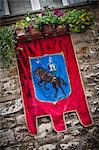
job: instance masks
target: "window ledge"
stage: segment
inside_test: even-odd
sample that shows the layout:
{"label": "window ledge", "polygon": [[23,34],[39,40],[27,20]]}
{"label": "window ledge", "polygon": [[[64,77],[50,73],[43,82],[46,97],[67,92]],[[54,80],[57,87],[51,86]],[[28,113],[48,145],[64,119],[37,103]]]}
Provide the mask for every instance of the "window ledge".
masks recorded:
{"label": "window ledge", "polygon": [[[23,18],[24,18],[25,13],[23,13],[21,14],[10,15],[4,16],[0,16],[0,26],[2,26],[14,24],[19,20]],[[90,2],[86,3],[88,2],[77,4],[73,4],[66,6],[65,6],[61,8],[57,8],[59,9],[63,9],[61,10],[68,9],[66,10],[74,8],[78,8],[81,7],[79,8],[83,7],[81,8],[85,7],[84,8],[89,6],[93,7],[97,7],[97,4],[99,4],[99,1],[97,0],[93,2]],[[38,13],[40,13],[41,9],[40,11],[34,11],[30,12],[33,14]]]}

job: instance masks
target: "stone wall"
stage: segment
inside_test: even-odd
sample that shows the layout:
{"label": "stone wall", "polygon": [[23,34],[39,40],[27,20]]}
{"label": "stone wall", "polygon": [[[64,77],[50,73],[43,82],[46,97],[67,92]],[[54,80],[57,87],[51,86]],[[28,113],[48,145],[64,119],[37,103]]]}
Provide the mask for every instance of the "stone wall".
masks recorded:
{"label": "stone wall", "polygon": [[92,117],[94,121],[94,125],[86,128],[81,125],[78,119],[76,114],[73,112],[65,115],[66,123],[69,130],[61,133],[56,133],[53,128],[51,121],[49,117],[43,117],[38,119],[38,135],[34,136],[29,135],[27,130],[23,108],[21,92],[20,93],[19,79],[16,67],[10,70],[6,70],[0,69],[0,149],[3,150],[74,150],[99,150],[99,8],[94,8],[93,12],[95,13],[96,17],[96,23],[95,28],[84,33],[76,34],[78,33],[72,33],[71,36],[73,43],[75,51],[76,52],[82,77],[87,98]]}

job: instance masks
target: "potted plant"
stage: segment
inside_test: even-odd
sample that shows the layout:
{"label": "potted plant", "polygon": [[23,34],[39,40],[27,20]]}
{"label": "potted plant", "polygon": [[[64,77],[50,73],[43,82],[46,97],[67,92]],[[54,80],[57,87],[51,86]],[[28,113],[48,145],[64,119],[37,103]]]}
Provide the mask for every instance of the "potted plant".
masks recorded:
{"label": "potted plant", "polygon": [[61,33],[65,32],[66,30],[66,25],[63,23],[65,23],[64,16],[65,14],[59,10],[58,9],[54,9],[53,12],[54,15],[52,24],[54,25],[55,31],[55,32],[60,34]]}
{"label": "potted plant", "polygon": [[37,28],[42,32],[47,35],[52,34],[53,34],[57,27],[63,25],[64,21],[63,16],[64,14],[59,10],[55,9],[51,9],[47,6],[48,7],[45,7],[44,11],[43,11],[39,14],[35,16],[35,20],[36,20],[35,24],[36,28]]}
{"label": "potted plant", "polygon": [[29,31],[32,37],[33,38],[37,38],[42,36],[40,31],[36,28],[35,29],[34,25],[31,24],[29,27]]}
{"label": "potted plant", "polygon": [[83,9],[77,10],[79,9],[75,9],[68,11],[64,18],[65,18],[66,21],[70,31],[75,32],[83,32],[90,28],[94,23],[94,19],[92,15],[90,13]]}
{"label": "potted plant", "polygon": [[38,14],[34,17],[36,21],[35,22],[34,27],[38,29],[45,34],[52,34],[53,32],[52,25],[53,15],[51,10],[47,7],[46,6],[44,11],[43,11],[39,14]]}
{"label": "potted plant", "polygon": [[33,39],[34,38],[41,37],[41,33],[38,29],[35,22],[36,22],[35,18],[28,12],[26,16],[25,17],[26,22],[27,21],[29,25],[28,24],[28,29]]}
{"label": "potted plant", "polygon": [[66,15],[60,11],[61,10],[55,9],[53,11],[54,17],[53,18],[53,22],[52,22],[55,28],[56,33],[60,33],[58,34],[66,32],[67,31],[65,22],[67,21],[64,19],[64,15]]}
{"label": "potted plant", "polygon": [[24,19],[21,20],[16,23],[16,32],[18,39],[23,38],[27,38],[26,28],[27,30],[29,25],[28,22]]}

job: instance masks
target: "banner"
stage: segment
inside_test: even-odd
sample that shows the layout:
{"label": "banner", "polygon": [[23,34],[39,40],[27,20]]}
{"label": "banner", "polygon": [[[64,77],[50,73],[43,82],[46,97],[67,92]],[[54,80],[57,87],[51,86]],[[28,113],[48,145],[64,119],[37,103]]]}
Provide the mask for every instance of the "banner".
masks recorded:
{"label": "banner", "polygon": [[50,37],[50,38],[34,40],[24,42],[22,41],[18,41],[17,47],[16,49],[18,66],[22,91],[24,106],[25,113],[28,130],[31,134],[36,134],[37,132],[37,117],[47,115],[51,117],[55,131],[59,132],[60,131],[66,130],[66,126],[64,117],[64,113],[69,113],[67,112],[75,111],[82,125],[87,126],[94,124],[90,116],[87,104],[82,85],[78,67],[70,37],[69,35],[61,35],[63,36]]}

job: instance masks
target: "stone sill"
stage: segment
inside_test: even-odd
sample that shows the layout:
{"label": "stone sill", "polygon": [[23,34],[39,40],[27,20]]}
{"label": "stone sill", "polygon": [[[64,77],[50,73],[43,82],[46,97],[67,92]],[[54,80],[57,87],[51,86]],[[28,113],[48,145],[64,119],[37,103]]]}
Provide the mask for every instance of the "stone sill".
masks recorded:
{"label": "stone sill", "polygon": [[[25,13],[21,14],[11,15],[5,16],[1,16],[0,19],[0,26],[2,26],[14,24],[17,22],[15,21],[22,20],[20,19],[24,18]],[[86,2],[78,4],[74,4],[67,6],[61,7],[63,8],[57,8],[60,9],[65,10],[65,9],[69,10],[68,9],[76,8],[80,8],[83,7],[81,8],[85,7],[84,8],[89,6],[89,9],[91,7],[95,7],[93,6],[97,7],[98,3],[98,0],[93,1],[95,2],[87,2],[89,3]],[[32,11],[31,13],[33,14],[40,13],[40,11]]]}

